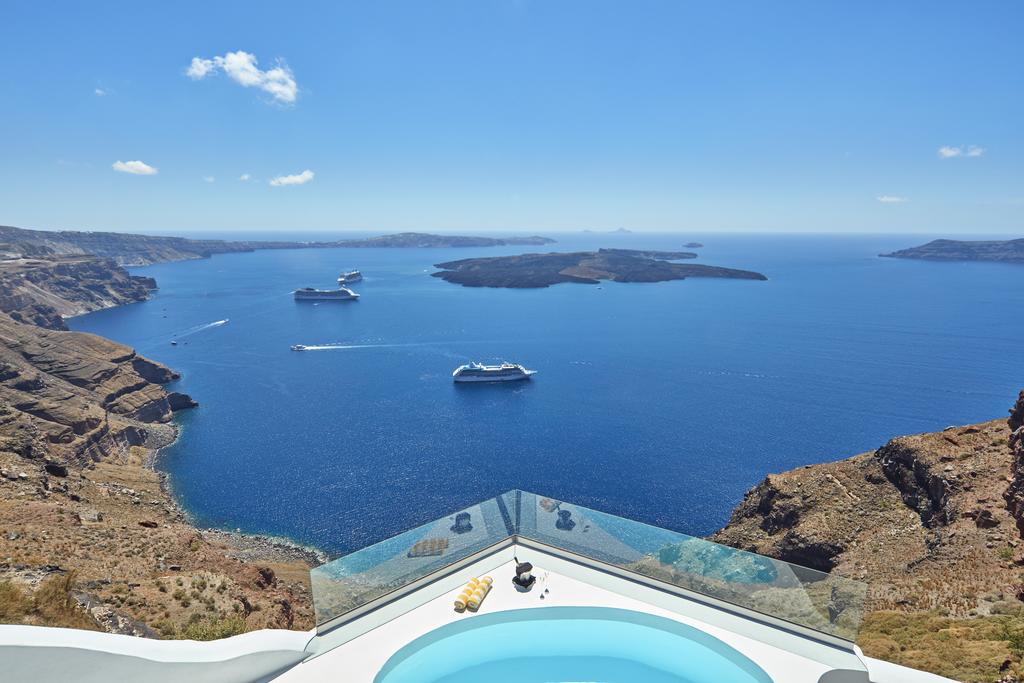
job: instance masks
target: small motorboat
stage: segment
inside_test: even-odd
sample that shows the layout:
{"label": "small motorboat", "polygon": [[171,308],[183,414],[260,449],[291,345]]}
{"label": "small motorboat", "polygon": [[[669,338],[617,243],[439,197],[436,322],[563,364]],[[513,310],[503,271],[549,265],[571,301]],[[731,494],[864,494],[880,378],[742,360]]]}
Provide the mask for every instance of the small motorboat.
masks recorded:
{"label": "small motorboat", "polygon": [[295,344],[290,347],[292,351],[303,351],[307,350],[307,346],[300,344]]}

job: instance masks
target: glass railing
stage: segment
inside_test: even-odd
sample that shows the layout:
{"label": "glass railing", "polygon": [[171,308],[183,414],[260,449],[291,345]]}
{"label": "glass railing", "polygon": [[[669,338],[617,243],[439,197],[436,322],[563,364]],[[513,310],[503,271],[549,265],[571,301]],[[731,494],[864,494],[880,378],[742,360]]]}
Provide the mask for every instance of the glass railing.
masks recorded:
{"label": "glass railing", "polygon": [[867,587],[864,583],[800,566],[550,498],[519,491],[512,494],[516,499],[517,536],[530,539],[741,607],[851,641],[855,640],[861,623]]}
{"label": "glass railing", "polygon": [[504,499],[514,500],[513,494],[504,494],[430,523],[423,525],[320,566],[310,571],[316,621],[319,626],[351,611],[445,568],[479,551],[508,539],[514,535],[514,526]]}
{"label": "glass railing", "polygon": [[753,611],[854,642],[862,619],[866,584],[792,564],[528,492],[512,491],[318,567],[311,572],[317,623],[321,625],[511,537],[531,540]]}

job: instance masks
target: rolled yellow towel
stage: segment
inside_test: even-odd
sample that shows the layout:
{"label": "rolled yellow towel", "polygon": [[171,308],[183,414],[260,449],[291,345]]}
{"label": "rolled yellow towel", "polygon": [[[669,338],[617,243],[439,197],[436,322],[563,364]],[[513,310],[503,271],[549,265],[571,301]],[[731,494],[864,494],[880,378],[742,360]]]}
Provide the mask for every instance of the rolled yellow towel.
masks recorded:
{"label": "rolled yellow towel", "polygon": [[477,578],[473,576],[467,583],[454,602],[455,611],[462,611],[467,608],[470,598],[475,590],[481,585],[481,581]]}
{"label": "rolled yellow towel", "polygon": [[468,609],[472,611],[478,610],[483,600],[490,590],[490,584],[482,583],[471,595],[466,604]]}

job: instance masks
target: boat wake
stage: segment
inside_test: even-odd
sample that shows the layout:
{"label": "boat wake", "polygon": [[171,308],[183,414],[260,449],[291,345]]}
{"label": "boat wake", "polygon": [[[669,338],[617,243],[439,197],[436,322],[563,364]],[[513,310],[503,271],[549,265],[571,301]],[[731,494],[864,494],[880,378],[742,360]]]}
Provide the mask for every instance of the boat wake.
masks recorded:
{"label": "boat wake", "polygon": [[222,326],[228,323],[230,319],[224,319],[195,326],[187,329],[173,336],[177,339],[185,337],[216,327]]}
{"label": "boat wake", "polygon": [[[303,351],[346,350],[388,348],[419,347],[433,347],[450,345],[454,342],[446,341],[437,341],[435,342],[380,343],[350,344],[339,344],[301,345]],[[458,341],[457,345],[472,344],[487,344],[494,343],[484,341],[474,342]]]}
{"label": "boat wake", "polygon": [[419,342],[417,343],[392,343],[370,344],[333,344],[311,345],[305,345],[304,350],[312,351],[321,350],[345,350],[360,349],[383,348],[408,347],[435,346],[450,342]]}

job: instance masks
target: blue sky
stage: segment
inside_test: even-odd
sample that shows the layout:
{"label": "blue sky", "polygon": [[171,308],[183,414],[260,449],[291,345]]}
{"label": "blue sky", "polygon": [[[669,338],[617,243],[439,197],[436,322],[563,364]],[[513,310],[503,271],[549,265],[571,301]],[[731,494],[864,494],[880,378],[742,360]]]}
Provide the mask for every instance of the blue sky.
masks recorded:
{"label": "blue sky", "polygon": [[550,231],[626,227],[643,231],[864,231],[948,233],[1020,233],[1024,214],[1024,4],[1013,2],[663,2],[461,1],[344,3],[32,2],[6,0],[0,17],[0,224],[45,228],[180,231],[201,230],[327,230]]}

